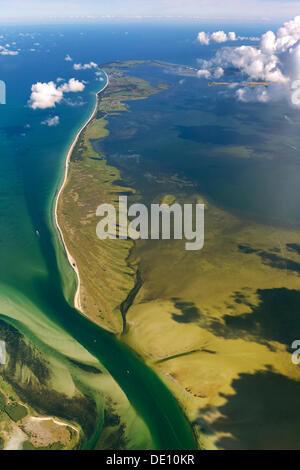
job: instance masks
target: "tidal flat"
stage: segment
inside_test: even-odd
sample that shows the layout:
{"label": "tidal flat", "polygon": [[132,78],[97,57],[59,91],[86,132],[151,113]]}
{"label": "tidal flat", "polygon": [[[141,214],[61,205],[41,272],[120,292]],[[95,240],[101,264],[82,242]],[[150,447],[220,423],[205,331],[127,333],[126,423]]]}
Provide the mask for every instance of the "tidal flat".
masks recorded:
{"label": "tidal flat", "polygon": [[[78,265],[82,281],[81,294],[83,312],[94,321],[115,334],[140,355],[143,359],[163,380],[178,400],[192,426],[200,448],[277,448],[292,448],[298,445],[294,440],[299,430],[299,420],[295,414],[300,372],[291,362],[290,345],[299,335],[300,324],[297,312],[300,304],[299,283],[300,264],[299,243],[300,230],[295,207],[297,196],[294,186],[287,188],[289,197],[296,199],[287,213],[282,202],[277,205],[279,194],[271,190],[277,182],[280,188],[284,183],[279,175],[283,164],[276,140],[276,129],[267,128],[271,118],[266,111],[257,123],[251,120],[253,106],[246,110],[226,102],[221,106],[214,97],[214,86],[200,92],[209,94],[210,100],[196,98],[195,88],[178,82],[178,75],[149,63],[124,62],[104,65],[112,84],[100,99],[97,120],[90,124],[72,158],[69,179],[60,203],[60,220],[68,245]],[[184,240],[158,241],[99,240],[96,236],[96,207],[103,202],[117,204],[118,195],[127,194],[130,202],[157,203],[163,201],[205,204],[205,245],[202,251],[189,253],[184,248]],[[287,151],[284,173],[295,165],[291,151]],[[289,128],[288,139],[294,142],[299,138]],[[168,86],[158,87],[167,78]],[[263,118],[267,122],[262,134]],[[279,425],[285,415],[284,426]],[[185,80],[194,80],[184,74]]]}

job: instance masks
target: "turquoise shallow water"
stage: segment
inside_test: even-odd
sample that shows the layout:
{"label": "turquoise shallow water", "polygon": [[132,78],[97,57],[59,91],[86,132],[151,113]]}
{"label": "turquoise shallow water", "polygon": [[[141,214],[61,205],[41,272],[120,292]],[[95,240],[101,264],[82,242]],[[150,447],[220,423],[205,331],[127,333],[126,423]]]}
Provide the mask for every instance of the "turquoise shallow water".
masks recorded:
{"label": "turquoise shallow water", "polygon": [[[63,290],[64,285],[70,301],[75,288],[75,279],[72,271],[68,266],[53,223],[53,208],[54,198],[62,178],[66,153],[77,131],[88,118],[95,104],[95,93],[100,87],[92,72],[79,73],[76,77],[86,81],[86,88],[79,99],[76,95],[71,95],[72,102],[64,102],[55,110],[32,110],[27,106],[31,85],[37,81],[46,82],[62,77],[67,80],[75,75],[71,65],[63,60],[66,54],[76,55],[76,61],[83,63],[92,60],[99,63],[115,59],[117,44],[124,30],[117,31],[117,39],[112,38],[112,50],[102,54],[101,47],[91,54],[96,38],[103,49],[107,31],[85,31],[83,35],[78,28],[62,32],[60,28],[44,28],[35,32],[27,31],[31,36],[20,36],[20,30],[5,30],[11,42],[13,38],[22,50],[19,56],[0,58],[1,77],[7,84],[7,105],[0,107],[0,210],[1,224],[0,247],[0,311],[4,318],[13,318],[12,322],[34,341],[58,328],[63,330],[78,342],[78,349],[82,346],[100,360],[123,390],[133,406],[149,428],[155,447],[162,449],[191,449],[195,447],[193,435],[185,417],[172,395],[154,373],[141,362],[136,355],[112,336],[78,314],[66,300]],[[46,118],[60,115],[60,126],[51,128],[41,124]],[[33,42],[40,44],[35,52],[28,51]],[[130,54],[130,43],[125,52],[119,54],[117,58]],[[60,271],[57,262],[57,254],[60,260]],[[138,56],[143,52],[137,51]]]}
{"label": "turquoise shallow water", "polygon": [[[156,26],[116,25],[91,27],[24,27],[3,29],[9,42],[15,41],[22,50],[18,56],[0,57],[0,78],[7,83],[7,106],[0,106],[0,313],[18,321],[18,327],[34,340],[42,330],[45,337],[58,327],[70,335],[80,351],[82,346],[99,359],[112,375],[149,428],[156,447],[164,449],[194,448],[195,444],[191,430],[178,404],[160,380],[127,347],[77,313],[68,302],[74,293],[75,279],[59,244],[53,221],[53,200],[62,177],[66,153],[77,131],[87,119],[94,107],[95,91],[100,88],[92,71],[76,72],[64,58],[69,53],[77,62],[86,63],[92,60],[101,63],[118,59],[157,59],[178,63],[195,65],[201,51],[194,41],[199,25]],[[165,102],[159,94],[147,101],[132,104],[132,109],[137,115],[136,121],[144,122],[151,130],[152,134],[140,128],[130,144],[135,153],[141,153],[150,167],[175,168],[188,177],[193,177],[202,191],[219,204],[255,217],[264,217],[268,214],[282,221],[299,219],[298,159],[289,145],[298,148],[297,126],[290,126],[282,119],[285,109],[260,109],[259,121],[250,121],[257,111],[256,107],[245,109],[231,101],[217,100],[215,91],[192,79],[180,88],[177,78],[166,76],[166,80],[175,81],[177,86],[169,90]],[[34,111],[26,106],[32,84],[61,78],[68,79],[74,77],[87,81],[85,91],[79,96],[71,95],[72,102],[64,102],[55,109]],[[230,158],[225,161],[217,155],[218,146],[247,143],[253,134],[257,152],[276,152],[279,156],[276,162]],[[129,140],[108,139],[103,145],[108,154],[122,154],[129,144]],[[116,138],[126,123],[122,117],[111,119],[110,127]],[[60,126],[51,128],[41,125],[42,121],[55,115],[60,116]],[[140,75],[155,81],[155,74],[149,75],[146,68]],[[201,50],[202,57],[208,56],[212,50]],[[35,52],[29,52],[35,43],[39,43]],[[195,166],[195,148],[199,157]],[[256,182],[257,192],[250,190]],[[297,116],[291,114],[291,118],[297,123]],[[249,35],[256,35],[258,31],[249,31]],[[182,160],[183,148],[187,157]],[[158,139],[152,139],[153,131]],[[214,127],[210,122],[213,115]]]}

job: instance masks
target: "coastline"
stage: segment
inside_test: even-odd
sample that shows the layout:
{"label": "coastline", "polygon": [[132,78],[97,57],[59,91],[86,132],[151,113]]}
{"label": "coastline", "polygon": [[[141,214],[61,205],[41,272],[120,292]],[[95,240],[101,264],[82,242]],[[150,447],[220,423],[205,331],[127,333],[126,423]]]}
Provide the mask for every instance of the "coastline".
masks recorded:
{"label": "coastline", "polygon": [[[141,363],[135,363],[135,372],[139,371],[142,365],[141,371],[143,374],[143,367],[149,368],[150,378],[153,373],[152,386],[158,381],[159,387],[157,396],[163,394],[163,390],[160,389],[162,384],[169,394],[166,404],[166,408],[173,403],[177,408],[180,415],[175,414],[174,419],[176,421],[182,419],[185,420],[178,425],[171,425],[171,434],[168,438],[172,441],[174,437],[178,442],[175,444],[174,449],[181,449],[182,445],[177,435],[182,433],[184,438],[187,433],[187,443],[184,448],[194,449],[198,448],[198,439],[187,416],[185,408],[181,406],[176,395],[166,382],[162,374],[157,372],[154,367],[147,366],[144,355],[140,355]],[[58,193],[55,199],[55,222],[61,238],[68,261],[76,275],[77,281],[77,288],[74,297],[72,292],[72,296],[74,299],[74,307],[81,315],[89,320],[89,322],[93,322],[89,315],[84,312],[84,308],[80,301],[81,286],[84,282],[84,277],[79,272],[80,266],[78,266],[67,247],[63,232],[58,222],[58,207],[59,199],[66,185],[69,174],[71,156],[77,143],[82,133],[92,121],[98,109],[99,103],[99,94],[106,89],[109,84],[109,78],[106,72],[103,71],[106,76],[107,80],[106,84],[96,94],[96,102],[95,107],[91,115],[76,135],[68,152],[65,164],[65,171],[64,178]],[[139,87],[139,82],[136,86],[141,96],[145,98],[158,91],[150,86],[145,91],[143,87]],[[136,355],[136,352],[132,346],[121,340],[120,345],[122,353],[128,349]],[[117,368],[117,383],[121,386],[124,391],[127,388],[123,382],[123,377],[119,375],[119,362]],[[129,94],[129,98],[124,92],[124,99],[139,99]],[[161,415],[166,415],[159,405],[159,418],[161,421]],[[115,379],[115,371],[111,371],[109,366],[105,364],[109,371]],[[130,362],[130,366],[126,365],[122,370],[131,370],[132,366]],[[152,419],[148,415],[145,424],[152,423]],[[106,332],[110,330],[101,325],[97,325]],[[170,421],[168,415],[165,416],[169,427]],[[169,448],[169,442],[165,445]],[[139,407],[134,406],[137,410]],[[177,433],[174,428],[178,429]],[[128,379],[126,376],[126,383]],[[140,384],[140,378],[138,383]]]}
{"label": "coastline", "polygon": [[82,314],[84,314],[81,308],[80,299],[80,289],[81,283],[79,271],[76,262],[70,253],[65,242],[62,230],[58,222],[58,217],[57,213],[58,209],[58,202],[67,181],[71,156],[81,134],[93,119],[95,117],[98,107],[99,99],[98,94],[104,91],[108,87],[109,83],[109,78],[106,72],[102,70],[106,77],[106,83],[96,94],[96,101],[94,109],[91,115],[85,123],[77,133],[69,149],[65,162],[65,166],[64,177],[62,183],[55,199],[54,215],[55,223],[69,263],[76,275],[77,281],[77,287],[74,298],[74,307]]}

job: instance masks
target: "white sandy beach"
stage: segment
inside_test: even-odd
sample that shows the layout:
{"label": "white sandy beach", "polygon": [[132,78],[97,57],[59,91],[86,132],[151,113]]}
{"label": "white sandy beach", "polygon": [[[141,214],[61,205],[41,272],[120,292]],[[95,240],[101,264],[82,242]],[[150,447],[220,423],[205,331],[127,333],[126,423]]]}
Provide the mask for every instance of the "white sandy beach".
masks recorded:
{"label": "white sandy beach", "polygon": [[61,195],[67,180],[69,168],[70,160],[73,151],[76,145],[78,140],[81,133],[87,126],[92,120],[96,114],[98,107],[98,94],[103,91],[108,87],[109,83],[109,78],[105,71],[103,71],[106,77],[106,84],[96,94],[96,102],[95,107],[90,117],[78,132],[69,150],[66,158],[65,167],[64,178],[62,184],[56,197],[55,204],[55,222],[58,230],[69,262],[73,270],[75,271],[77,279],[77,288],[74,299],[74,305],[76,309],[83,313],[81,308],[80,299],[80,286],[81,284],[80,277],[76,262],[69,252],[64,239],[63,233],[60,226],[59,227],[57,212],[59,199]]}

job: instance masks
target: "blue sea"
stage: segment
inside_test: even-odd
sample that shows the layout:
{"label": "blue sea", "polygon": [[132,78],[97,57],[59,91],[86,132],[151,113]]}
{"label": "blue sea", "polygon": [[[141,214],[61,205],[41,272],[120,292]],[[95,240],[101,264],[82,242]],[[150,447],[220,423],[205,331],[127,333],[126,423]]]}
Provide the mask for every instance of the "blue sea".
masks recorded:
{"label": "blue sea", "polygon": [[[19,49],[19,55],[0,55],[0,79],[7,84],[7,104],[0,107],[0,314],[10,316],[19,295],[70,334],[81,344],[101,360],[121,386],[140,414],[144,413],[159,448],[168,448],[160,427],[159,407],[171,400],[170,396],[161,392],[156,396],[148,392],[146,379],[152,381],[153,389],[161,387],[141,364],[136,370],[136,376],[124,376],[123,371],[133,367],[134,360],[123,351],[119,369],[117,360],[111,361],[112,340],[106,335],[96,345],[93,339],[98,330],[83,318],[74,320],[76,313],[65,300],[60,272],[57,263],[55,245],[57,238],[53,231],[53,200],[62,179],[67,151],[76,134],[91,113],[95,103],[95,92],[103,86],[92,69],[74,71],[73,63],[87,64],[92,61],[98,64],[119,60],[152,59],[197,67],[197,59],[210,59],[220,45],[203,47],[195,40],[200,30],[214,31],[220,27],[196,22],[154,23],[111,23],[95,25],[23,26],[2,26],[0,45],[10,44],[12,49]],[[202,159],[196,173],[187,163],[193,160],[180,160],[180,147],[173,147],[169,154],[174,156],[173,164],[189,177],[194,173],[199,179],[201,188],[217,205],[248,213],[253,218],[264,218],[269,210],[271,222],[279,215],[278,224],[299,223],[299,155],[295,150],[300,144],[296,126],[284,135],[282,122],[274,118],[273,109],[250,105],[245,108],[229,100],[222,101],[222,96],[194,78],[191,82],[196,86],[194,90],[185,89],[185,105],[191,99],[189,114],[185,119],[185,110],[170,91],[173,101],[170,109],[180,118],[177,123],[182,145],[192,148],[186,141],[207,143],[203,153],[220,139],[224,146],[239,138],[228,131],[228,120],[233,111],[245,125],[246,114],[253,143],[262,152],[270,151],[279,153],[276,162],[229,159],[227,163],[218,158]],[[32,84],[61,80],[67,81],[73,77],[85,83],[85,89],[80,93],[69,93],[64,100],[53,109],[34,110],[28,105]],[[204,104],[211,113],[209,101],[214,92],[214,111],[223,122],[224,131],[219,135],[210,128],[199,128],[201,122],[195,122],[196,130],[192,129],[193,119]],[[226,31],[235,31],[242,36],[259,36],[268,29],[277,29],[277,25],[226,25]],[[160,98],[158,94],[146,106],[156,112]],[[42,123],[55,116],[59,116],[59,125],[50,127]],[[143,145],[153,145],[152,136],[144,136]],[[283,141],[282,148],[273,142],[281,132]],[[157,137],[162,139],[163,127],[157,123]],[[135,103],[131,108],[141,112],[142,103]],[[286,109],[277,107],[277,117],[284,115]],[[112,119],[111,126],[117,127],[119,121]],[[73,58],[73,62],[64,60],[68,54]],[[122,153],[115,141],[112,147]],[[145,395],[148,400],[148,409],[143,402]],[[189,128],[183,128],[184,121],[189,123]],[[7,310],[7,297],[12,304]],[[166,82],[175,79],[166,75]],[[257,191],[252,185],[257,180]],[[170,119],[173,128],[177,124]],[[164,165],[162,152],[160,163]],[[237,146],[244,143],[236,140]],[[108,138],[107,149],[111,145]]]}
{"label": "blue sea", "polygon": [[[45,262],[35,230],[42,230],[49,217],[49,205],[57,188],[62,171],[67,150],[77,131],[90,114],[95,102],[95,91],[101,88],[101,83],[97,81],[93,70],[77,71],[73,70],[73,63],[64,60],[68,53],[76,63],[87,63],[93,61],[99,64],[115,60],[138,59],[155,59],[175,63],[196,66],[198,57],[207,58],[214,54],[216,46],[207,48],[201,46],[195,41],[199,29],[214,30],[216,27],[193,23],[169,24],[147,24],[105,24],[89,26],[85,25],[34,26],[2,27],[2,44],[11,43],[11,49],[20,49],[18,56],[0,56],[0,79],[5,81],[7,89],[7,105],[0,105],[0,135],[1,221],[0,250],[1,255],[0,282],[11,283],[19,289],[26,291],[31,272],[45,268]],[[68,80],[73,77],[87,83],[84,91],[79,94],[69,94],[72,103],[63,102],[54,109],[32,110],[28,105],[32,85],[38,82],[56,81],[59,77]],[[246,31],[244,26],[233,26],[237,32],[246,35],[253,36],[263,32],[264,28],[251,28]],[[40,123],[54,116],[59,116],[60,124],[56,127],[49,127]]]}

